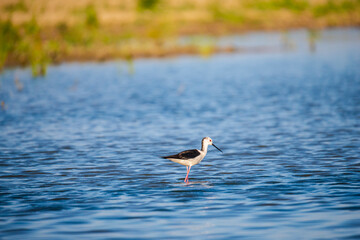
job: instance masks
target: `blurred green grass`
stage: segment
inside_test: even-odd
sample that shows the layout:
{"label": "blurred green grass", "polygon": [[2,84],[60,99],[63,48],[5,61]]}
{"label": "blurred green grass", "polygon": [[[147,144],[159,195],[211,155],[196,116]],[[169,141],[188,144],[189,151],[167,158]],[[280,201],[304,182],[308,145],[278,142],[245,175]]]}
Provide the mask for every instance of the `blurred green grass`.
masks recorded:
{"label": "blurred green grass", "polygon": [[207,1],[193,0],[160,0],[86,1],[80,2],[55,0],[51,1],[41,0],[3,0],[0,4],[0,69],[6,66],[15,65],[30,65],[34,76],[46,74],[46,66],[50,63],[57,63],[63,61],[104,60],[112,58],[123,58],[128,60],[137,57],[153,56],[158,57],[183,53],[195,53],[207,56],[222,49],[217,49],[214,43],[203,44],[195,41],[185,45],[179,44],[178,38],[183,35],[202,34],[210,35],[229,34],[251,30],[268,29],[284,30],[297,27],[314,28],[320,28],[336,26],[358,26],[360,22],[360,0],[228,0],[213,0]]}

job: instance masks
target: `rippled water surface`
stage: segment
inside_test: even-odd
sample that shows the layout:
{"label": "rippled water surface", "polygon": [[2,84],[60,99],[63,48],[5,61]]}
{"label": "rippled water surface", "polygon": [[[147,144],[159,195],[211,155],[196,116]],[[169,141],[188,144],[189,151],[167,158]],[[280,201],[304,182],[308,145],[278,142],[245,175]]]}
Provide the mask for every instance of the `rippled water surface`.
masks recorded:
{"label": "rippled water surface", "polygon": [[[100,63],[71,63],[49,67],[47,77],[33,79],[29,69],[14,69],[3,72],[0,77],[0,99],[3,103],[0,112],[0,239],[91,239],[142,238],[175,239],[189,238],[200,239],[250,239],[355,239],[360,237],[360,31],[356,29],[335,29],[313,34],[303,30],[286,33],[257,33],[218,39],[218,45],[234,44],[244,51],[233,54],[220,54],[205,58],[198,56],[186,56],[162,59],[140,59],[129,65],[120,61]],[[189,185],[182,183],[186,173],[185,167],[159,157],[199,147],[203,136],[210,136],[218,147],[223,148],[223,155],[211,146],[205,160],[191,169]]]}

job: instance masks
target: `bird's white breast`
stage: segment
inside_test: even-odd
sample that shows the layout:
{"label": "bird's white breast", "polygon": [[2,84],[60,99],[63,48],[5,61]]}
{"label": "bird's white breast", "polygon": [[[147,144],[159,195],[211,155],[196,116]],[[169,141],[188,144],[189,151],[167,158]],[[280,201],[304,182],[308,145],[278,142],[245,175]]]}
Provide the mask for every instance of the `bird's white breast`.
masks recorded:
{"label": "bird's white breast", "polygon": [[178,163],[185,166],[193,166],[199,163],[203,160],[206,155],[207,154],[202,151],[199,151],[200,153],[201,154],[196,157],[192,159],[185,160],[181,159],[170,158],[168,159],[174,162]]}

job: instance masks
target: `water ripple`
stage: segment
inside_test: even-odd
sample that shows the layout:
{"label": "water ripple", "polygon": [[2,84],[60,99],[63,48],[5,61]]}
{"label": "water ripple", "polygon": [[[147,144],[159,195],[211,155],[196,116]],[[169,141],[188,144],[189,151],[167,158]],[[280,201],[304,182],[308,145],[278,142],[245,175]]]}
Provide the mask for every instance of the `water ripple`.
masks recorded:
{"label": "water ripple", "polygon": [[[184,238],[207,239],[293,239],[295,235],[305,239],[359,239],[360,190],[360,114],[359,29],[329,30],[323,33],[334,37],[318,39],[318,53],[292,51],[283,53],[229,54],[216,55],[208,59],[187,56],[171,59],[144,59],[134,61],[135,72],[131,75],[123,72],[124,62],[69,64],[50,67],[47,76],[42,79],[30,79],[28,69],[5,70],[1,75],[0,99],[5,101],[7,109],[0,112],[0,239],[40,239],[95,238],[108,239],[177,239]],[[224,155],[210,146],[208,154],[202,163],[191,168],[190,184],[183,183],[187,168],[159,157],[187,149],[199,148],[203,136],[211,136]],[[306,31],[297,31],[288,33],[301,46],[300,39],[306,39]],[[24,91],[17,92],[12,81],[15,73],[24,85]],[[265,39],[270,36],[281,39],[277,32],[260,35]],[[339,35],[346,35],[348,39],[338,42]],[[77,84],[76,91],[70,89],[75,80]],[[183,89],[180,96],[177,89]]]}

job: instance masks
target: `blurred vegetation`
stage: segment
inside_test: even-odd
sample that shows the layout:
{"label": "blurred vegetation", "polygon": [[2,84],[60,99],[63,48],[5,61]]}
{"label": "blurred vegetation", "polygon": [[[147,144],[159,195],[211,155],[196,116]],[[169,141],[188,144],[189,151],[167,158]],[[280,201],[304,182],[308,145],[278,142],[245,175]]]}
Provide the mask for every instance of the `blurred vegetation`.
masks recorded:
{"label": "blurred vegetation", "polygon": [[10,20],[5,20],[7,21],[1,21],[0,24],[0,68],[2,68],[9,53],[14,52],[17,46],[17,42],[19,42],[20,37],[18,31],[15,26],[14,26]]}
{"label": "blurred vegetation", "polygon": [[142,11],[145,10],[154,10],[157,6],[159,4],[159,0],[138,0],[137,3],[138,10]]}
{"label": "blurred vegetation", "polygon": [[264,10],[272,10],[287,9],[293,11],[300,12],[306,10],[309,6],[309,1],[305,0],[274,0],[270,1],[266,0],[259,0],[257,1],[252,1],[248,3],[248,6],[251,7]]}
{"label": "blurred vegetation", "polygon": [[86,27],[91,28],[97,28],[99,26],[99,22],[97,13],[95,7],[92,5],[88,5],[85,9],[85,23]]}
{"label": "blurred vegetation", "polygon": [[4,6],[3,9],[4,11],[9,12],[21,11],[25,12],[29,10],[28,9],[26,5],[23,0],[13,3],[10,3]]}
{"label": "blurred vegetation", "polygon": [[33,16],[29,21],[17,26],[12,23],[10,19],[4,21],[0,21],[0,68],[3,68],[8,56],[10,55],[15,58],[18,64],[23,65],[31,65],[32,72],[33,76],[45,75],[47,64],[51,61],[58,50],[57,46],[57,42],[53,40],[45,41],[42,40],[40,29],[35,17]]}
{"label": "blurred vegetation", "polygon": [[358,0],[357,1],[349,0],[342,1],[328,0],[329,1],[325,1],[325,3],[317,5],[312,9],[314,16],[319,17],[325,16],[331,14],[339,14],[343,13],[350,12],[353,10],[357,10],[359,15],[360,15],[359,9],[360,1]]}
{"label": "blurred vegetation", "polygon": [[305,28],[316,29],[335,26],[360,26],[360,0],[211,0],[207,1],[195,0],[124,0],[120,1],[102,0],[74,2],[67,0],[1,0],[0,5],[0,71],[4,66],[17,65],[30,65],[34,76],[45,75],[47,64],[73,60],[79,61],[86,60],[104,60],[112,58],[122,58],[130,62],[137,57],[153,56],[158,57],[177,54],[195,53],[206,57],[217,51],[230,51],[232,48],[218,49],[213,41],[208,41],[200,37],[195,37],[185,45],[180,42],[179,37],[185,35],[217,35],[242,32],[249,30],[285,30],[291,28]]}

